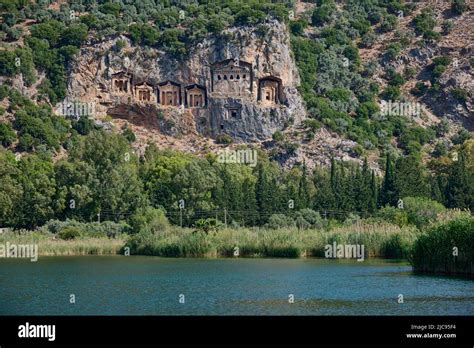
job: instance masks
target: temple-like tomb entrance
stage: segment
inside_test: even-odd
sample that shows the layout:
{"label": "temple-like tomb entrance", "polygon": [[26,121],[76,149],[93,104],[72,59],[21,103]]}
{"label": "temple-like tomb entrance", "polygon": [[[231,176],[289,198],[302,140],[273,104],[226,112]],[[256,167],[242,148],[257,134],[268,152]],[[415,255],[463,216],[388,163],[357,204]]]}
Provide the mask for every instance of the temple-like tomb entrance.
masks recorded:
{"label": "temple-like tomb entrance", "polygon": [[224,105],[225,109],[226,109],[226,113],[224,113],[223,119],[226,120],[237,118],[241,118],[241,114],[242,104],[241,104],[237,102],[233,101]]}
{"label": "temple-like tomb entrance", "polygon": [[202,108],[206,107],[207,103],[207,101],[206,90],[204,86],[201,86],[197,84],[191,84],[193,85],[186,86],[185,89],[185,93],[186,107],[193,108]]}
{"label": "temple-like tomb entrance", "polygon": [[123,71],[121,71],[114,74],[112,74],[112,92],[117,93],[128,93],[132,91],[130,91],[131,79],[131,74],[128,73]]}
{"label": "temple-like tomb entrance", "polygon": [[158,100],[161,105],[166,106],[177,106],[181,105],[181,85],[175,82],[171,81],[166,81],[158,84]]}
{"label": "temple-like tomb entrance", "polygon": [[252,81],[253,83],[252,66],[250,63],[244,61],[231,59],[226,59],[226,60],[219,62],[213,64],[211,68],[212,84],[212,92],[218,93],[223,95],[238,96],[243,96],[250,95],[252,91]]}
{"label": "temple-like tomb entrance", "polygon": [[282,84],[280,79],[272,76],[268,76],[259,80],[258,99],[263,105],[271,105],[278,104],[282,102],[282,87],[281,89]]}
{"label": "temple-like tomb entrance", "polygon": [[136,100],[146,102],[156,102],[155,96],[154,93],[154,89],[152,85],[146,82],[143,82],[143,83],[135,85],[135,96]]}

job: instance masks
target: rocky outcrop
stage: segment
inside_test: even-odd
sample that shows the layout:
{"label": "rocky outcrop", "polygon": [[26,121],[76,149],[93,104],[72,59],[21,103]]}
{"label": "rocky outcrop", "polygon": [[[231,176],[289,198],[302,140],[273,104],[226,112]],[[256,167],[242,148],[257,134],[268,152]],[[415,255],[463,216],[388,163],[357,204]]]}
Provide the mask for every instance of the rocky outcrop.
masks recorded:
{"label": "rocky outcrop", "polygon": [[[151,127],[166,134],[190,133],[194,130],[205,136],[216,137],[220,134],[225,133],[240,141],[251,141],[267,139],[277,130],[288,124],[300,122],[306,116],[303,101],[296,88],[299,84],[299,75],[291,55],[289,36],[284,24],[270,19],[263,27],[233,27],[218,36],[210,36],[197,45],[184,61],[179,62],[169,55],[157,49],[133,46],[126,36],[121,36],[83,47],[72,67],[69,75],[67,100],[95,102],[95,118],[101,118],[108,114],[115,118],[123,118],[136,123]],[[131,75],[131,86],[145,82],[157,87],[160,83],[168,80],[180,85],[181,95],[178,106],[162,106],[159,101],[154,103],[138,101],[132,90],[117,96],[112,87],[112,75],[122,71]],[[249,89],[245,95],[237,95],[214,88],[213,64],[227,60],[249,64],[251,71]],[[273,77],[281,87],[278,100],[272,106],[261,101],[259,80],[266,77]],[[190,108],[186,100],[185,86],[196,84],[206,89],[206,106]],[[121,49],[116,49],[118,40],[125,44]],[[157,91],[157,99],[161,98]]]}

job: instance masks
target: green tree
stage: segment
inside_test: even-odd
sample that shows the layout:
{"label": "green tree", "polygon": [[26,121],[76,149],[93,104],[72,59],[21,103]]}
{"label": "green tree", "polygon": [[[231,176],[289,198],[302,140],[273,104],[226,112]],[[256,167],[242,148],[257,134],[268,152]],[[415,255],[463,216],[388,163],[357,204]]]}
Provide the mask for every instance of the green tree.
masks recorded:
{"label": "green tree", "polygon": [[390,205],[395,206],[398,200],[398,194],[396,190],[396,186],[395,181],[393,166],[390,156],[390,154],[387,154],[386,159],[385,170],[385,174],[383,179],[381,188],[379,196],[379,201],[378,203],[379,207],[383,207],[386,205]]}

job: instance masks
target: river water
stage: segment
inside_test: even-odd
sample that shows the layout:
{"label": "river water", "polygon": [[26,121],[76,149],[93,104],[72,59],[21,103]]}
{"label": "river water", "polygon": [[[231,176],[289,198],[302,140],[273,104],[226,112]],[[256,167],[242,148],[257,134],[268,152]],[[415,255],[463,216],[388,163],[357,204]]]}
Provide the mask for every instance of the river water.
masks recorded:
{"label": "river water", "polygon": [[474,280],[443,276],[414,275],[408,263],[374,259],[358,262],[354,260],[299,259],[179,259],[133,256],[82,256],[78,257],[40,257],[37,262],[17,259],[0,259],[0,315],[474,315]]}

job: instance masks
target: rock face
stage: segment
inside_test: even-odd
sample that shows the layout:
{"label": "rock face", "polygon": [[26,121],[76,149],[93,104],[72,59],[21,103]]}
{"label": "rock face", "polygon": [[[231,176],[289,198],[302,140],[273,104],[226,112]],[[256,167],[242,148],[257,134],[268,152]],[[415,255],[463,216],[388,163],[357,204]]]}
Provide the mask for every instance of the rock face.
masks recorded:
{"label": "rock face", "polygon": [[[184,61],[179,62],[158,49],[133,46],[125,35],[83,47],[69,74],[67,99],[71,101],[95,102],[96,119],[109,115],[152,128],[169,135],[194,132],[214,138],[221,134],[227,134],[240,141],[253,141],[267,139],[277,130],[290,123],[298,123],[306,117],[304,104],[296,88],[300,83],[298,71],[292,58],[288,33],[284,24],[270,19],[265,25],[257,27],[239,27],[231,28],[218,36],[210,36],[193,48]],[[119,40],[126,45],[117,50]]]}

